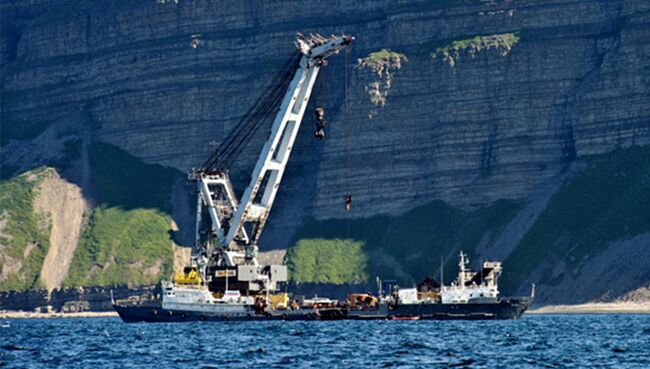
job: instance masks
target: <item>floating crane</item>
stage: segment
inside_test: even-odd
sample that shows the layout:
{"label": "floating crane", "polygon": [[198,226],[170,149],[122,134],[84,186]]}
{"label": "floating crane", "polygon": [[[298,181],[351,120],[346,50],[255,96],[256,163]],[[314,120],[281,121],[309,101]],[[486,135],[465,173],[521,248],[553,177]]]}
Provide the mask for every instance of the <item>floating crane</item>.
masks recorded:
{"label": "floating crane", "polygon": [[[269,88],[251,107],[248,112],[202,167],[192,171],[188,176],[197,183],[196,241],[189,267],[177,275],[174,282],[162,281],[160,299],[113,302],[113,307],[125,322],[221,321],[230,320],[291,320],[380,319],[403,320],[432,319],[517,319],[528,308],[534,294],[534,287],[530,298],[500,298],[497,281],[502,269],[500,262],[484,262],[480,274],[468,270],[466,255],[461,252],[459,277],[453,286],[438,285],[438,290],[396,289],[391,296],[352,295],[347,306],[334,306],[330,299],[313,300],[302,307],[298,301],[289,301],[287,294],[270,294],[277,290],[277,283],[287,281],[287,270],[285,265],[259,265],[257,258],[258,248],[257,243],[267,221],[320,68],[325,64],[327,57],[337,53],[354,39],[348,36],[298,35],[299,60],[291,59]],[[246,142],[274,112],[275,116],[270,132],[253,170],[249,184],[239,201],[236,196],[229,175],[229,168]],[[323,108],[316,108],[316,139],[323,140],[326,124]],[[346,211],[350,210],[353,195],[346,193],[344,197]]]}
{"label": "floating crane", "polygon": [[[257,244],[268,218],[278,190],[320,68],[325,65],[328,57],[339,52],[354,39],[349,36],[298,35],[295,44],[299,51],[299,60],[291,59],[262,97],[255,101],[251,108],[211,157],[199,168],[189,173],[189,178],[197,183],[198,193],[196,217],[196,237],[190,267],[197,271],[202,281],[206,282],[212,291],[238,290],[242,293],[253,294],[275,290],[278,282],[287,281],[287,270],[285,265],[259,265],[257,258],[258,250]],[[268,137],[260,153],[251,175],[251,179],[241,198],[237,199],[229,175],[229,169],[239,152],[248,140],[275,111],[277,111]],[[323,109],[319,107],[316,112],[317,120],[317,137],[322,134]]]}

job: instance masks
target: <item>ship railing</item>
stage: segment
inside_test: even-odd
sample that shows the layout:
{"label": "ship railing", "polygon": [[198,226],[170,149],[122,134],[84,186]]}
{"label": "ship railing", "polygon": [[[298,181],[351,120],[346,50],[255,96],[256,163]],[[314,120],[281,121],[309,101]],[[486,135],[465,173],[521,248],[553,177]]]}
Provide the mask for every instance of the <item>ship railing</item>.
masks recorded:
{"label": "ship railing", "polygon": [[158,300],[155,296],[151,295],[144,295],[142,296],[131,296],[125,299],[118,299],[114,301],[114,304],[123,305],[144,305],[144,304],[157,302]]}

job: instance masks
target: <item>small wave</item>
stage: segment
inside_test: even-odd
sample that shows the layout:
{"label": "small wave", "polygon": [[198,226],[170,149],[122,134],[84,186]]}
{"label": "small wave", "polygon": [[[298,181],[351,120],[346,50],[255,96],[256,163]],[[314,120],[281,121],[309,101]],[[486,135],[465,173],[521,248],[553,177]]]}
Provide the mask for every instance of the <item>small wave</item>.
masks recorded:
{"label": "small wave", "polygon": [[295,356],[283,356],[278,360],[277,364],[283,365],[290,364],[297,362],[297,357]]}
{"label": "small wave", "polygon": [[420,342],[407,341],[401,344],[403,348],[412,349],[427,349],[430,347],[429,346],[425,344]]}
{"label": "small wave", "polygon": [[260,347],[256,348],[252,348],[246,351],[247,354],[252,355],[261,354],[265,354],[266,352],[266,351],[263,347]]}
{"label": "small wave", "polygon": [[394,360],[395,361],[387,361],[383,362],[381,366],[382,368],[397,367],[401,367],[405,365],[406,363],[406,362]]}
{"label": "small wave", "polygon": [[[256,322],[228,323],[216,329],[212,326],[198,323],[194,325],[154,324],[125,325],[118,320],[102,321],[93,319],[59,320],[0,321],[0,325],[11,323],[10,329],[0,329],[0,362],[20,359],[22,368],[63,367],[67,361],[75,360],[76,368],[95,367],[110,363],[115,367],[141,367],[145,369],[160,369],[155,359],[172,352],[169,365],[204,369],[257,367],[262,368],[306,367],[321,368],[337,367],[356,368],[448,367],[453,369],[481,367],[488,368],[588,368],[598,361],[607,367],[647,367],[646,344],[650,335],[650,316],[631,316],[613,321],[610,316],[583,316],[578,325],[573,316],[529,316],[517,322],[499,323],[463,323],[471,336],[458,334],[456,323],[429,324],[437,330],[419,329],[402,332],[400,327],[384,321],[339,323],[306,322],[282,324],[271,322],[260,325]],[[223,343],[214,346],[211,342]]]}
{"label": "small wave", "polygon": [[448,367],[461,367],[470,365],[476,362],[476,360],[472,359],[464,359],[457,363],[452,363],[448,364]]}
{"label": "small wave", "polygon": [[8,351],[27,351],[31,350],[31,349],[24,347],[8,344],[9,345],[4,345],[0,346],[0,348],[1,348]]}

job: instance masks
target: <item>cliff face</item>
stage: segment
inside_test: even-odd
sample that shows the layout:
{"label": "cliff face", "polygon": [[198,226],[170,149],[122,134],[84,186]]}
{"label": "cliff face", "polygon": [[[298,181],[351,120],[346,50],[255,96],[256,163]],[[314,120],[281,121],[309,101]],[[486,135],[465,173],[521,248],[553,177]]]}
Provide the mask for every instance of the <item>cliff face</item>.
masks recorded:
{"label": "cliff face", "polygon": [[[346,191],[354,195],[352,218],[367,219],[382,215],[397,217],[437,199],[468,214],[503,199],[520,203],[521,214],[507,218],[500,237],[479,237],[478,255],[506,257],[513,252],[555,191],[573,175],[568,171],[585,157],[650,142],[650,4],[643,0],[561,1],[536,0],[496,1],[355,1],[332,4],[298,1],[119,1],[79,1],[57,2],[41,0],[29,3],[2,1],[2,21],[2,176],[9,177],[42,164],[56,165],[91,198],[102,185],[93,174],[87,148],[97,141],[115,145],[145,162],[168,166],[183,172],[202,163],[238,120],[294,51],[291,42],[295,32],[348,33],[358,38],[349,52],[333,57],[317,82],[311,106],[325,106],[330,124],[325,142],[313,141],[312,122],[307,114],[261,247],[285,248],[306,217],[320,221],[345,218],[341,197]],[[249,144],[233,172],[236,188],[243,189],[264,136],[263,132]],[[191,228],[191,212],[177,212],[185,201],[182,195],[174,208],[181,229]],[[381,50],[398,55],[379,71],[368,62],[381,63]]]}

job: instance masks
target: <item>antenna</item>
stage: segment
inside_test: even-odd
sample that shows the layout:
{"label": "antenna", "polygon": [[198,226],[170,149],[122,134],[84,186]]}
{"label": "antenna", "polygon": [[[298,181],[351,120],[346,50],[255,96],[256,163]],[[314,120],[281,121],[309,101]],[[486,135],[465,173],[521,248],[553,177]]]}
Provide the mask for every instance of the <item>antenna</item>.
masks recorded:
{"label": "antenna", "polygon": [[376,276],[376,280],[378,296],[381,296],[383,292],[382,289],[382,284],[381,280],[379,276]]}
{"label": "antenna", "polygon": [[440,276],[441,292],[444,288],[444,270],[443,257],[444,256],[440,255]]}

